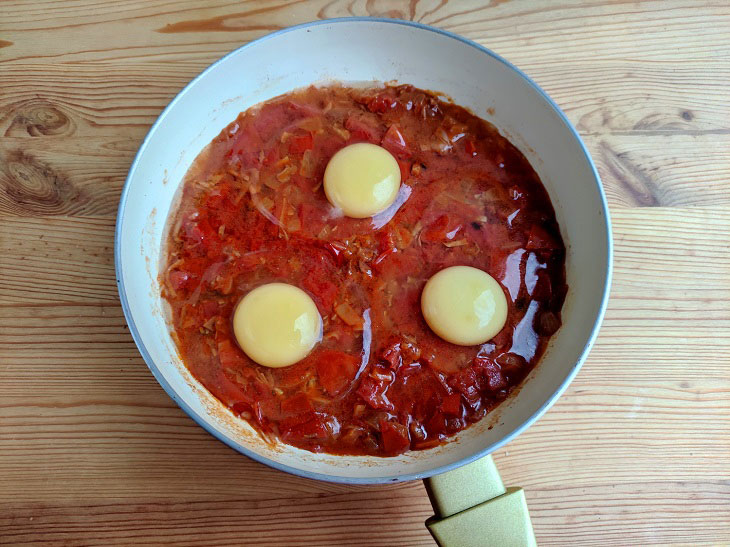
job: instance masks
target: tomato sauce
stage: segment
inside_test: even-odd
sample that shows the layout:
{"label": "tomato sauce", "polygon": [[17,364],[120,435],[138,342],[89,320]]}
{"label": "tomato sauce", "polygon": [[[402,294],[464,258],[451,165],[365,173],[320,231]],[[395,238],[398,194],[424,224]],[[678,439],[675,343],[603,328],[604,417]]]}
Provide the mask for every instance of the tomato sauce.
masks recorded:
{"label": "tomato sauce", "polygon": [[[171,214],[162,284],[180,354],[192,374],[225,405],[264,435],[311,451],[384,456],[436,446],[483,417],[510,394],[539,360],[551,335],[560,327],[560,312],[567,288],[565,281],[565,250],[549,197],[527,159],[490,124],[428,92],[407,85],[381,88],[313,87],[281,96],[243,112],[204,150],[188,172],[181,191],[180,204]],[[309,292],[323,317],[324,338],[303,361],[282,369],[268,369],[253,362],[237,347],[230,318],[237,302],[254,287],[274,281],[288,282]],[[479,346],[463,347],[444,342],[429,329],[420,312],[420,294],[428,278],[445,267],[468,265],[487,271],[503,286],[509,307],[506,326],[495,338]],[[390,209],[368,220],[339,217],[322,192],[323,171],[334,152],[356,141],[382,145],[398,159],[403,181],[397,201]]]}

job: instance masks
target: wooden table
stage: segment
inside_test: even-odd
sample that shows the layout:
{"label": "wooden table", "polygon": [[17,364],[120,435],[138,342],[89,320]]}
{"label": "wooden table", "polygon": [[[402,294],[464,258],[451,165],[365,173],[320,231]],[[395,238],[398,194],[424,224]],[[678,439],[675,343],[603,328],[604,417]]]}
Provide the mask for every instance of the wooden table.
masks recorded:
{"label": "wooden table", "polygon": [[725,1],[598,2],[318,1],[203,2],[199,0],[37,1],[5,0],[0,9],[0,544],[126,545],[174,543],[196,545],[429,545],[432,541],[422,523],[432,512],[421,483],[371,487],[342,486],[296,478],[252,462],[213,439],[177,408],[153,379],[130,337],[117,298],[112,251],[116,209],[123,182],[138,145],[161,110],[188,81],[219,56],[270,31],[312,19],[365,14],[412,19],[454,31],[487,46],[521,67],[558,102],[583,136],[599,168],[612,210],[616,252],[615,278],[609,310],[596,347],[570,389],[539,423],[495,455],[506,483],[525,487],[538,540],[544,545],[730,543],[730,83],[730,5]]}

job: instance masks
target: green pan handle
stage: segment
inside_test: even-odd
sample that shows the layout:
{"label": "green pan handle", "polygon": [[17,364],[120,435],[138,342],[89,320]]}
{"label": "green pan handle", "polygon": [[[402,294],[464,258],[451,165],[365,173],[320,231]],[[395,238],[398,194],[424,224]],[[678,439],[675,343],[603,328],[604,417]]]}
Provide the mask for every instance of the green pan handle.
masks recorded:
{"label": "green pan handle", "polygon": [[434,516],[426,520],[426,525],[440,547],[521,547],[537,545],[534,535],[523,490],[519,488],[505,488],[492,457],[487,456],[472,463],[423,481],[435,512]]}

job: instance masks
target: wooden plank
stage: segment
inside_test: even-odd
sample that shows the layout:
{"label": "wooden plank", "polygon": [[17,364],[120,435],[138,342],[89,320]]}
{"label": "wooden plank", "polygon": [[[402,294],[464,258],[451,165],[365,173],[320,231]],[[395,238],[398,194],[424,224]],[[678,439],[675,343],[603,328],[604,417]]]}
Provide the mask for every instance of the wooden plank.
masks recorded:
{"label": "wooden plank", "polygon": [[0,96],[0,133],[6,137],[25,138],[24,143],[43,137],[46,142],[60,141],[71,136],[96,138],[110,137],[114,141],[136,150],[138,144],[161,111],[180,89],[204,68],[205,64],[177,62],[170,67],[134,64],[101,70],[98,66],[80,63],[58,64],[32,62],[17,65],[5,62],[0,77],[3,92]]}
{"label": "wooden plank", "polygon": [[367,15],[410,19],[444,28],[478,41],[522,65],[535,58],[565,61],[611,59],[668,61],[669,51],[673,62],[699,58],[722,59],[730,53],[730,42],[724,39],[730,19],[730,10],[724,1],[703,2],[702,6],[681,0],[642,2],[640,6],[631,1],[601,2],[562,1],[510,2],[413,2],[404,0],[359,2],[319,0],[233,3],[203,7],[191,0],[172,3],[164,0],[154,2],[130,1],[107,11],[94,2],[79,2],[67,11],[51,0],[33,3],[31,11],[24,2],[6,2],[1,30],[5,41],[13,44],[1,50],[8,61],[26,62],[30,60],[83,61],[131,59],[162,62],[183,56],[201,58],[227,50],[274,30],[314,19]]}
{"label": "wooden plank", "polygon": [[87,545],[107,545],[111,542],[139,545],[195,544],[208,546],[235,545],[313,545],[330,546],[353,545],[398,546],[427,545],[432,542],[423,522],[430,509],[422,486],[417,484],[394,495],[393,487],[363,488],[344,494],[327,496],[299,496],[295,505],[283,504],[277,499],[254,501],[242,499],[193,503],[155,502],[128,504],[111,501],[106,503],[81,506],[49,506],[39,514],[36,507],[13,505],[13,513],[23,516],[12,521],[0,515],[0,534],[15,544],[31,543],[41,536],[46,541],[59,544],[66,542]]}
{"label": "wooden plank", "polygon": [[730,176],[730,134],[708,134],[698,135],[688,134],[644,135],[632,133],[626,135],[586,136],[585,140],[598,169],[612,210],[621,207],[670,207],[730,205],[730,195],[728,191]]}
{"label": "wooden plank", "polygon": [[[118,300],[114,269],[113,246],[115,220],[111,217],[103,218],[88,217],[82,218],[34,218],[30,216],[9,216],[2,219],[2,231],[0,238],[0,305],[20,303],[77,302],[104,302],[117,304]],[[58,194],[49,201],[55,207],[75,207],[83,205],[74,200],[66,201]],[[86,204],[96,207],[98,202],[89,200]],[[51,191],[56,186],[49,184]]]}
{"label": "wooden plank", "polygon": [[[727,507],[728,489],[727,482],[717,479],[713,481],[678,481],[673,483],[636,481],[625,485],[608,482],[595,487],[559,488],[545,490],[537,489],[527,492],[528,502],[540,545],[617,545],[719,545],[729,532],[730,512]],[[632,458],[622,464],[630,467]],[[595,507],[603,507],[597,514]]]}

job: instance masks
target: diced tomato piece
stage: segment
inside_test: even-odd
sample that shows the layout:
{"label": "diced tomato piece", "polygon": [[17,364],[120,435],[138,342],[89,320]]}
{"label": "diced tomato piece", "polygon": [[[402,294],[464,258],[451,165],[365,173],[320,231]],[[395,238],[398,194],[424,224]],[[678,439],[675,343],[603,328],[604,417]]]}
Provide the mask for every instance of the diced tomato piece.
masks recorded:
{"label": "diced tomato piece", "polygon": [[397,156],[405,157],[410,155],[407,143],[400,129],[397,125],[391,125],[386,132],[381,142],[381,145],[393,154]]}
{"label": "diced tomato piece", "polygon": [[189,273],[178,270],[175,270],[169,274],[169,279],[172,286],[174,290],[181,290],[187,288],[191,285],[193,278]]}
{"label": "diced tomato piece", "polygon": [[527,366],[526,360],[520,355],[512,353],[503,353],[495,359],[500,365],[502,374],[509,376],[513,378],[520,374]]}
{"label": "diced tomato piece", "polygon": [[385,229],[378,233],[378,247],[379,253],[373,261],[373,265],[377,267],[389,256],[398,251],[397,250],[393,236],[389,229]]}
{"label": "diced tomato piece", "polygon": [[[422,364],[418,362],[414,362],[407,365],[401,366],[398,370],[398,376],[401,378],[406,379],[405,382],[410,377],[414,375],[422,372]],[[416,401],[411,401],[414,403]],[[420,393],[419,396],[420,399]]]}
{"label": "diced tomato piece", "polygon": [[497,391],[503,389],[508,386],[506,380],[500,371],[487,370],[486,373],[488,384],[489,389],[493,391]]}
{"label": "diced tomato piece", "polygon": [[459,392],[464,396],[466,400],[473,403],[480,398],[482,385],[481,384],[481,380],[475,369],[470,367],[457,372],[449,378],[448,382],[451,387]]}
{"label": "diced tomato piece", "polygon": [[244,390],[235,383],[226,377],[223,371],[219,369],[213,381],[215,386],[215,395],[229,407],[237,403],[251,404],[253,400]]}
{"label": "diced tomato piece", "polygon": [[283,430],[294,428],[310,420],[315,414],[314,409],[308,397],[303,393],[299,393],[285,400],[281,404],[281,419],[279,422],[280,428]]}
{"label": "diced tomato piece", "polygon": [[307,150],[313,149],[313,135],[309,132],[303,135],[296,135],[291,138],[289,142],[289,152],[292,154],[301,155]]}
{"label": "diced tomato piece", "polygon": [[532,251],[537,250],[554,250],[558,248],[558,244],[554,237],[547,232],[543,227],[538,224],[533,224],[529,233],[528,241],[525,248]]}
{"label": "diced tomato piece", "polygon": [[[291,182],[299,188],[303,190],[312,191],[313,185],[312,179],[308,179],[296,173],[291,176]],[[301,212],[300,214],[300,223],[301,221]]]}
{"label": "diced tomato piece", "polygon": [[477,155],[477,151],[475,142],[471,139],[466,139],[464,145],[466,153],[471,156],[475,156]]}
{"label": "diced tomato piece", "polygon": [[288,111],[294,114],[299,117],[310,117],[317,116],[322,114],[322,110],[318,107],[314,105],[305,103],[301,103],[293,101],[289,101],[287,104]]}
{"label": "diced tomato piece", "polygon": [[338,286],[326,279],[315,275],[311,275],[302,280],[302,286],[312,294],[321,306],[323,311],[327,314],[331,312],[339,291]]}
{"label": "diced tomato piece", "polygon": [[[206,210],[213,210],[220,214],[221,210],[225,210],[226,208],[229,191],[228,186],[224,186],[220,188],[218,187],[211,191],[211,192],[206,203]],[[212,220],[217,220],[217,218],[213,218]]]}
{"label": "diced tomato piece", "polygon": [[396,248],[400,250],[407,248],[411,243],[413,239],[413,235],[410,230],[403,226],[393,226],[393,240]]}
{"label": "diced tomato piece", "polygon": [[321,209],[307,202],[303,202],[299,210],[300,220],[302,227],[312,233],[317,234],[323,228],[325,221],[325,212]]}
{"label": "diced tomato piece", "polygon": [[200,308],[201,314],[205,320],[209,319],[213,317],[219,313],[219,307],[218,303],[214,300],[205,300],[200,304]]}
{"label": "diced tomato piece", "polygon": [[234,368],[242,363],[243,357],[242,352],[227,339],[223,339],[218,342],[218,354],[221,365],[224,368]]}
{"label": "diced tomato piece", "polygon": [[207,259],[203,258],[198,258],[190,256],[185,259],[184,269],[189,273],[196,278],[201,278],[203,273],[208,267],[208,263]]}
{"label": "diced tomato piece", "polygon": [[263,143],[277,137],[280,129],[288,124],[291,117],[284,104],[265,104],[253,118],[252,124]]}
{"label": "diced tomato piece", "polygon": [[205,236],[199,225],[197,221],[187,219],[183,222],[182,227],[182,236],[188,241],[194,244],[202,244]]}
{"label": "diced tomato piece", "polygon": [[549,275],[544,270],[538,271],[538,278],[530,296],[535,300],[542,301],[549,301],[552,297],[552,283]]}
{"label": "diced tomato piece", "polygon": [[279,161],[280,157],[279,151],[277,147],[271,147],[266,153],[264,157],[263,164],[267,166],[272,165],[278,161]]}
{"label": "diced tomato piece", "polygon": [[463,225],[454,222],[445,214],[440,216],[421,232],[421,240],[424,241],[436,243],[452,240],[462,231]]}
{"label": "diced tomato piece", "polygon": [[337,265],[342,265],[344,262],[344,252],[346,248],[343,244],[341,244],[330,242],[325,242],[323,245],[326,250],[331,253],[334,258]]}
{"label": "diced tomato piece", "polygon": [[[253,390],[256,394],[255,399],[261,401],[270,399],[274,397],[274,394],[271,389],[271,385],[267,382],[264,382],[257,378],[256,379],[249,377],[249,390]],[[249,374],[253,373],[251,369],[248,369]]]}
{"label": "diced tomato piece", "polygon": [[430,242],[440,242],[444,240],[449,230],[450,220],[446,214],[440,216],[426,228],[421,232],[421,239]]}
{"label": "diced tomato piece", "polygon": [[378,245],[378,250],[382,253],[396,248],[393,236],[389,228],[381,230],[377,235]]}
{"label": "diced tomato piece", "polygon": [[487,387],[492,391],[496,391],[506,387],[506,381],[501,371],[501,367],[494,360],[484,357],[475,357],[474,362],[475,367],[480,371],[482,375],[486,380]]}
{"label": "diced tomato piece", "polygon": [[401,175],[401,182],[405,182],[409,179],[411,172],[411,162],[407,160],[397,159],[398,164]]}
{"label": "diced tomato piece", "polygon": [[335,396],[342,392],[350,383],[354,377],[360,362],[360,358],[341,351],[333,350],[323,350],[317,357],[316,367],[320,384],[330,395]]}
{"label": "diced tomato piece", "polygon": [[279,387],[285,389],[290,389],[298,386],[304,382],[309,376],[311,369],[311,364],[308,360],[304,360],[291,366],[281,368],[273,371],[276,382]]}
{"label": "diced tomato piece", "polygon": [[244,402],[235,402],[231,407],[231,411],[237,415],[241,415],[242,413],[247,412],[253,415],[253,410],[252,406],[248,403]]}
{"label": "diced tomato piece", "polygon": [[408,363],[412,363],[418,360],[421,356],[421,350],[419,346],[415,342],[404,340],[401,344],[401,352],[403,360]]}
{"label": "diced tomato piece", "polygon": [[295,424],[291,424],[284,422],[280,422],[281,438],[286,442],[291,442],[307,440],[315,440],[322,441],[327,439],[331,434],[327,426],[327,419],[322,415],[317,413],[305,422]]}
{"label": "diced tomato piece", "polygon": [[392,340],[380,353],[380,358],[387,362],[392,370],[397,370],[402,363],[401,354],[401,346],[399,340]]}
{"label": "diced tomato piece", "polygon": [[216,256],[220,253],[221,243],[215,230],[210,225],[206,219],[201,219],[197,221],[191,221],[183,223],[183,229],[185,233],[185,237],[194,245],[198,246],[211,258]]}
{"label": "diced tomato piece", "polygon": [[351,132],[351,136],[358,140],[365,140],[378,143],[382,134],[382,130],[377,120],[373,120],[361,114],[354,114],[345,119],[345,128]]}
{"label": "diced tomato piece", "polygon": [[397,252],[397,248],[391,248],[383,252],[382,252],[374,259],[372,265],[379,269],[387,257],[391,256]]}
{"label": "diced tomato piece", "polygon": [[248,168],[258,166],[259,162],[259,152],[261,145],[261,140],[253,127],[248,127],[237,132],[233,138],[233,143],[230,150],[229,155],[232,160],[240,159],[242,166]]}
{"label": "diced tomato piece", "polygon": [[[394,374],[381,365],[375,365],[373,368],[382,379],[377,379],[370,375],[364,377],[356,393],[374,409],[394,410],[394,406],[387,396],[387,391],[394,378]],[[390,380],[385,379],[389,373],[390,375]]]}
{"label": "diced tomato piece", "polygon": [[253,406],[256,417],[259,423],[263,424],[267,421],[277,421],[281,419],[282,415],[280,403],[277,399],[271,398],[259,401],[256,401]]}
{"label": "diced tomato piece", "polygon": [[446,396],[443,400],[441,404],[441,410],[444,414],[454,416],[461,414],[461,398],[459,394],[455,393]]}
{"label": "diced tomato piece", "polygon": [[370,111],[376,113],[384,113],[393,108],[397,105],[397,101],[392,97],[388,95],[384,94],[379,94],[367,101],[367,106]]}
{"label": "diced tomato piece", "polygon": [[305,438],[322,440],[328,438],[328,433],[325,422],[318,417],[303,424],[297,428],[299,434]]}
{"label": "diced tomato piece", "polygon": [[309,413],[314,411],[312,404],[306,394],[300,392],[285,400],[281,404],[281,415],[287,418]]}
{"label": "diced tomato piece", "polygon": [[426,426],[429,436],[436,436],[445,432],[446,428],[446,419],[443,413],[438,412],[431,417],[431,419],[427,422]]}
{"label": "diced tomato piece", "polygon": [[383,443],[383,447],[386,453],[390,455],[396,455],[405,452],[410,446],[410,439],[408,429],[402,424],[385,420],[381,420],[380,427]]}

